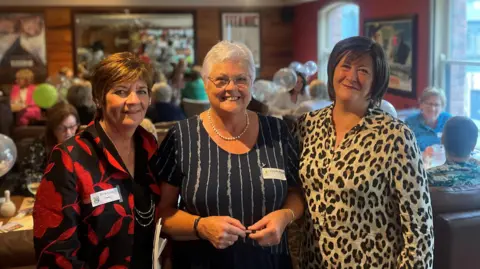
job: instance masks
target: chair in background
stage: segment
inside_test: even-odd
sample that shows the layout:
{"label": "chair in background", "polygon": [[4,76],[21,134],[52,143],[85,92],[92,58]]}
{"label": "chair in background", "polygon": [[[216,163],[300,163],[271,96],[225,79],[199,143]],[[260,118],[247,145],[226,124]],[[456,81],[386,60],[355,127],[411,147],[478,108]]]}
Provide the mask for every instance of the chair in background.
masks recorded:
{"label": "chair in background", "polygon": [[194,100],[186,98],[182,98],[182,106],[185,113],[185,114],[188,118],[191,117],[198,115],[204,111],[210,108],[210,104],[208,100],[201,100],[203,101],[198,100]]}
{"label": "chair in background", "polygon": [[168,122],[158,122],[154,124],[156,130],[157,136],[157,140],[158,144],[162,144],[161,143],[166,136],[168,132],[173,125],[177,123],[177,121],[172,121]]}
{"label": "chair in background", "polygon": [[431,187],[430,191],[434,220],[435,245],[434,250],[434,269],[478,269],[480,264],[480,255],[478,255],[480,247],[480,185],[474,186],[444,187]]}

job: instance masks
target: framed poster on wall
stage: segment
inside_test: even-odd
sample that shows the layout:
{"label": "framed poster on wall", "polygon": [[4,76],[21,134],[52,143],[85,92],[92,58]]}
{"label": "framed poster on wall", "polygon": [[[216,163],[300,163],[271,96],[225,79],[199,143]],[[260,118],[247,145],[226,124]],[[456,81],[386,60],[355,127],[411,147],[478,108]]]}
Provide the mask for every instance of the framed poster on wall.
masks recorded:
{"label": "framed poster on wall", "polygon": [[375,19],[365,20],[364,25],[364,35],[371,38],[383,47],[390,67],[390,75],[388,92],[399,95],[412,98],[416,98],[416,70],[417,48],[416,44],[417,40],[417,27],[416,16],[408,16],[408,17],[381,19]]}
{"label": "framed poster on wall", "polygon": [[30,69],[34,74],[35,83],[40,83],[46,80],[47,72],[46,49],[45,30],[45,26],[43,14],[37,13],[0,13],[0,75],[0,84],[11,84],[15,83],[15,75],[18,70],[23,69]]}
{"label": "framed poster on wall", "polygon": [[240,42],[245,44],[252,52],[255,63],[257,69],[259,69],[261,65],[260,26],[260,13],[256,12],[221,12],[221,18],[222,32],[221,34],[222,40],[227,40]]}

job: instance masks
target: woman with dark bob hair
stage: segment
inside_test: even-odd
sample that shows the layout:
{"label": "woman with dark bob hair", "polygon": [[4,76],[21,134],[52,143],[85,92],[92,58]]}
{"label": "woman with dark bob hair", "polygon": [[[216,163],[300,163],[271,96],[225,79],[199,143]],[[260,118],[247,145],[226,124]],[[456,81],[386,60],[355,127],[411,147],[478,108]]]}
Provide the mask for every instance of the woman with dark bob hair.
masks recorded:
{"label": "woman with dark bob hair", "polygon": [[155,223],[155,206],[159,199],[159,189],[148,165],[153,158],[157,145],[154,136],[140,126],[149,104],[153,76],[152,67],[131,53],[125,52],[110,55],[96,65],[92,78],[93,97],[97,108],[95,120],[83,131],[54,148],[44,173],[36,198],[33,215],[34,221],[34,243],[38,260],[37,268],[152,268],[152,254]]}
{"label": "woman with dark bob hair", "polygon": [[351,37],[336,44],[330,56],[328,64],[328,92],[334,103],[326,108],[303,115],[294,129],[300,143],[300,176],[306,197],[307,205],[303,249],[300,268],[432,268],[433,256],[433,232],[431,203],[420,151],[412,131],[402,122],[383,112],[377,107],[388,87],[389,71],[385,55],[381,47],[367,37]]}

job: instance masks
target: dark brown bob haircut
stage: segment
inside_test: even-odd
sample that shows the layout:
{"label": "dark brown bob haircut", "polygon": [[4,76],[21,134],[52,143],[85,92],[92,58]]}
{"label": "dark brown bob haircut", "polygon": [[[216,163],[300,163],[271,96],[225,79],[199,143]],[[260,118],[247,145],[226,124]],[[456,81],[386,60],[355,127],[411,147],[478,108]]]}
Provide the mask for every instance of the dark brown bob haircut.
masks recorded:
{"label": "dark brown bob haircut", "polygon": [[368,97],[371,103],[378,106],[382,99],[388,88],[389,76],[389,67],[383,48],[371,39],[366,37],[359,36],[355,36],[339,41],[334,47],[328,61],[328,93],[331,100],[335,102],[335,90],[333,86],[333,81],[335,68],[344,57],[347,57],[345,61],[349,63],[365,55],[369,55],[372,59],[373,63],[373,80],[371,89]]}
{"label": "dark brown bob haircut", "polygon": [[105,97],[108,92],[119,83],[132,82],[139,80],[143,80],[147,85],[148,89],[148,93],[150,96],[153,83],[153,70],[152,66],[130,52],[122,52],[113,54],[104,59],[96,65],[92,75],[91,83],[92,85],[92,92],[94,101],[97,105],[96,118],[101,119],[103,118],[103,111],[105,104]]}

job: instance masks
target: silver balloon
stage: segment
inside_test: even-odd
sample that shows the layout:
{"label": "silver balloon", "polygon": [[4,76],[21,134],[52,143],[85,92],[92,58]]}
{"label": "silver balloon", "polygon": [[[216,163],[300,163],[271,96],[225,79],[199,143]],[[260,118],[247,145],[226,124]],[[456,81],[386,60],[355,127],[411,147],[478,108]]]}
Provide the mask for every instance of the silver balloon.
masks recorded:
{"label": "silver balloon", "polygon": [[279,91],[279,86],[275,84],[271,81],[265,80],[257,80],[253,85],[252,92],[252,96],[258,101],[264,103],[266,103],[272,99],[275,94]]}
{"label": "silver balloon", "polygon": [[385,100],[382,100],[380,107],[380,109],[381,109],[385,112],[396,118],[397,117],[397,113],[395,107],[389,102]]}
{"label": "silver balloon", "polygon": [[291,63],[290,62],[289,68],[290,68],[295,71],[299,71],[298,70],[301,66],[302,68],[302,64],[296,61],[295,61]]}
{"label": "silver balloon", "polygon": [[12,139],[2,134],[0,134],[0,177],[4,175],[14,166],[17,156],[17,150],[15,144]]}
{"label": "silver balloon", "polygon": [[304,67],[305,73],[307,76],[311,76],[317,72],[318,71],[318,67],[316,63],[313,61],[308,61],[303,65]]}
{"label": "silver balloon", "polygon": [[273,82],[280,87],[281,87],[281,90],[285,91],[289,91],[294,88],[297,82],[297,75],[293,69],[289,68],[282,68],[275,73],[273,78]]}

